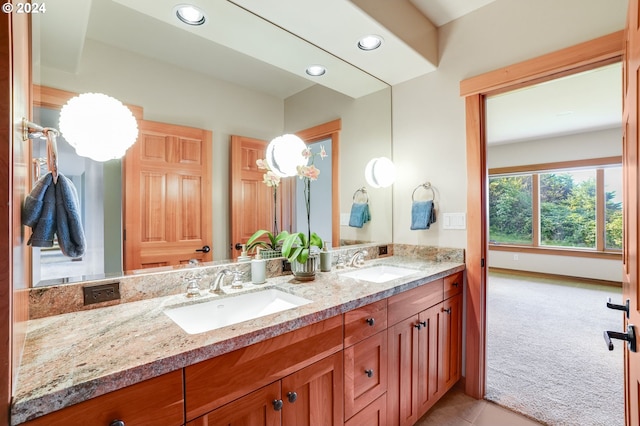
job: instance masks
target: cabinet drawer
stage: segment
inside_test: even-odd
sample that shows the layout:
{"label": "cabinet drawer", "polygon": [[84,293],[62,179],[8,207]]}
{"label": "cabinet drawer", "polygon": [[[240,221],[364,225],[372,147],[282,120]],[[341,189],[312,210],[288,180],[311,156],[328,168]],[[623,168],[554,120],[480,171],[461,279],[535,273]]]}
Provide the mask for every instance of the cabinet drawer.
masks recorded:
{"label": "cabinet drawer", "polygon": [[185,402],[187,421],[191,420],[298,370],[332,354],[341,351],[343,346],[343,316],[336,316],[331,318],[205,361],[189,366],[185,368]]}
{"label": "cabinet drawer", "polygon": [[387,328],[387,300],[385,299],[348,312],[344,314],[344,343],[345,347],[350,346]]}
{"label": "cabinet drawer", "polygon": [[383,331],[360,342],[344,350],[344,391],[345,419],[348,419],[386,392],[387,388],[387,332]]}
{"label": "cabinet drawer", "polygon": [[445,300],[453,296],[462,292],[463,282],[463,272],[461,271],[456,273],[455,273],[444,278],[444,298]]}
{"label": "cabinet drawer", "polygon": [[30,426],[43,425],[49,426],[84,425],[108,425],[115,420],[122,420],[128,425],[149,425],[162,424],[167,426],[184,424],[184,407],[182,369],[100,396],[35,419],[22,424]]}
{"label": "cabinet drawer", "polygon": [[386,411],[387,404],[386,403],[386,394],[381,396],[350,419],[343,425],[348,426],[360,426],[364,425],[371,426],[383,426],[387,424],[386,419],[387,416]]}
{"label": "cabinet drawer", "polygon": [[413,289],[393,296],[388,299],[388,322],[389,326],[393,325],[434,305],[443,301],[443,279],[438,279]]}

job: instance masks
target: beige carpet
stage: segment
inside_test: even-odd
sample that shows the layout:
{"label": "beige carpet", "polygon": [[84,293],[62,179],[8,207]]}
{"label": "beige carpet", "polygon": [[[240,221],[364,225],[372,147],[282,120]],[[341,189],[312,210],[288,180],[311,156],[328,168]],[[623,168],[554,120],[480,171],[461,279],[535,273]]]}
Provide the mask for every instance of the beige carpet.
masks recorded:
{"label": "beige carpet", "polygon": [[486,398],[499,404],[549,425],[584,426],[624,426],[623,375],[622,342],[614,341],[615,351],[608,351],[602,336],[604,329],[622,331],[622,313],[605,308],[608,296],[616,303],[621,303],[621,290],[614,287],[581,284],[572,282],[517,276],[491,272],[488,281],[487,304],[487,377]]}

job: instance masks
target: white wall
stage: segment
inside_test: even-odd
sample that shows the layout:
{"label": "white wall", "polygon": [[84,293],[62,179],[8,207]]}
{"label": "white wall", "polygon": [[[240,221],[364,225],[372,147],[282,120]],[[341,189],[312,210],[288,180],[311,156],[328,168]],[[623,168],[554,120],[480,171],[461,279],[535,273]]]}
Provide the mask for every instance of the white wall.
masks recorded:
{"label": "white wall", "polygon": [[[617,156],[622,156],[622,128],[618,128],[567,136],[549,138],[509,144],[491,145],[488,149],[487,162],[488,168],[538,164],[545,163]],[[490,250],[487,264],[492,267],[538,272],[621,282],[622,276],[622,259],[598,259],[581,257],[559,256],[518,252],[509,252]]]}
{"label": "white wall", "polygon": [[467,231],[443,230],[441,220],[428,231],[410,231],[411,192],[421,182],[429,180],[438,191],[438,207],[441,219],[443,212],[466,212],[465,112],[464,100],[459,94],[459,85],[461,80],[541,55],[623,29],[625,23],[627,2],[620,0],[538,0],[534,1],[514,0],[498,0],[466,16],[441,27],[439,33],[440,62],[437,71],[393,87],[393,155],[400,172],[393,191],[394,243],[423,244],[465,248]]}

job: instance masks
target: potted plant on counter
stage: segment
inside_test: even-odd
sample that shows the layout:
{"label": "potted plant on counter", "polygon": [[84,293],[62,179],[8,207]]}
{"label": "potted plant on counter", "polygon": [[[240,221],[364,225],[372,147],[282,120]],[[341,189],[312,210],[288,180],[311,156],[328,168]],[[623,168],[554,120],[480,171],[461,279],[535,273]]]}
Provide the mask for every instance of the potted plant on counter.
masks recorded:
{"label": "potted plant on counter", "polygon": [[[283,238],[282,255],[288,259],[291,264],[291,270],[296,279],[306,281],[315,279],[318,259],[318,253],[323,245],[323,241],[315,232],[311,232],[310,222],[311,204],[311,182],[316,180],[321,172],[314,166],[314,160],[316,155],[325,158],[327,154],[322,146],[318,154],[312,154],[311,149],[307,147],[303,152],[304,157],[311,160],[311,164],[297,166],[297,173],[298,177],[303,180],[303,191],[306,210],[307,225],[307,233],[301,232],[292,233]],[[313,249],[315,246],[317,250]]]}

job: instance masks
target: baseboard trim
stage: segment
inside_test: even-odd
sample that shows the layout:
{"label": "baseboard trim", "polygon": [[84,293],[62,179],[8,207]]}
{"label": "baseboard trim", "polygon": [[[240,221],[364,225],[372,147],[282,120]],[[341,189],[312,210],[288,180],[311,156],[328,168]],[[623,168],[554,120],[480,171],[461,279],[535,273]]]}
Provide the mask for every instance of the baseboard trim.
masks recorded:
{"label": "baseboard trim", "polygon": [[622,283],[620,282],[579,277],[557,274],[527,271],[517,270],[505,268],[489,267],[488,272],[504,273],[521,276],[525,276],[541,278],[556,279],[568,279],[586,284],[601,285],[622,288]]}

